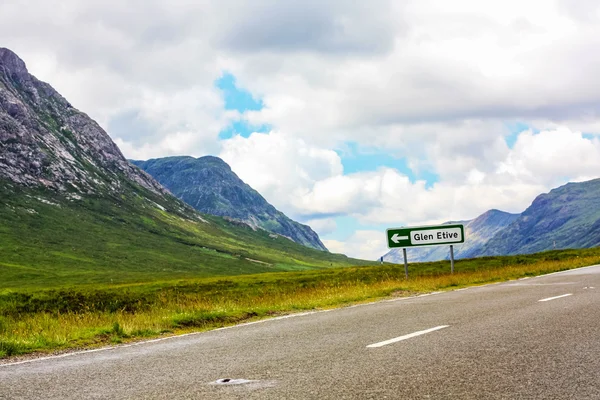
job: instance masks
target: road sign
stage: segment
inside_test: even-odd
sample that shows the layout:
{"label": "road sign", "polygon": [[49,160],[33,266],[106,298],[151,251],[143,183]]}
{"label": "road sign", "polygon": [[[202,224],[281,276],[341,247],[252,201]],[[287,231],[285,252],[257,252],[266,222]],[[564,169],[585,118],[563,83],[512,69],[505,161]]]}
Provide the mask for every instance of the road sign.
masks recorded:
{"label": "road sign", "polygon": [[410,227],[387,229],[388,248],[402,248],[419,246],[448,245],[463,243],[465,238],[464,231],[464,226],[460,224],[454,225],[427,226],[415,227]]}

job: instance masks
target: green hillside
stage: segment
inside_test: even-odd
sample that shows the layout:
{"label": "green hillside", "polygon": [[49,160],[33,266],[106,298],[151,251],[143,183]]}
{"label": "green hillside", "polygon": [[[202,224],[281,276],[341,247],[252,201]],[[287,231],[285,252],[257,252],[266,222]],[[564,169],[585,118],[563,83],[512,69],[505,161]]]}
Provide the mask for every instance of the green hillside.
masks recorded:
{"label": "green hillside", "polygon": [[118,196],[114,194],[66,197],[50,190],[22,188],[6,181],[0,181],[0,289],[46,288],[107,283],[113,284],[202,277],[360,265],[362,261],[308,248],[281,237],[271,237],[267,232],[228,222],[219,217],[202,215],[203,221],[197,219],[200,214],[188,213],[173,199],[172,203],[164,202],[166,198],[140,187],[135,191],[123,190]]}

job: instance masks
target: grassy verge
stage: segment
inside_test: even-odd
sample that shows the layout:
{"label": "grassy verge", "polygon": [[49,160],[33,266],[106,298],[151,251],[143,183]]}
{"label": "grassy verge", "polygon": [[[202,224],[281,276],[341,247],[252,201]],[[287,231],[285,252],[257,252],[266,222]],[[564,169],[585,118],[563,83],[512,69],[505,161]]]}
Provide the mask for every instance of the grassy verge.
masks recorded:
{"label": "grassy verge", "polygon": [[237,276],[112,286],[74,287],[41,291],[6,291],[0,294],[0,357],[4,358],[21,354],[98,346],[170,334],[206,330],[260,318],[297,311],[328,308],[393,296],[408,296],[414,294],[507,280],[553,272],[600,263],[600,249],[585,249],[548,252],[525,256],[497,257],[457,261],[454,275],[450,275],[448,262],[415,264],[410,266],[411,276],[408,280],[404,279],[403,266],[391,265]]}

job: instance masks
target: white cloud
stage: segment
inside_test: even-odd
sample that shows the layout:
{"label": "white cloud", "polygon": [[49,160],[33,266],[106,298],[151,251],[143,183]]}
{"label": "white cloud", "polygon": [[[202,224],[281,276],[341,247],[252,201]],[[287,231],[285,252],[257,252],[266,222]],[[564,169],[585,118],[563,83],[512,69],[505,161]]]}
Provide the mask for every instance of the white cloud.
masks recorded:
{"label": "white cloud", "polygon": [[[127,110],[138,109],[144,117],[158,111],[147,99],[164,99],[163,104],[172,104],[162,121],[175,121],[157,132],[133,131],[139,138],[131,146],[146,146],[159,152],[164,136],[181,133],[181,123],[195,130],[196,140],[190,148],[197,152],[208,151],[205,140],[215,140],[214,131],[223,127],[223,116],[213,110],[214,82],[225,69],[233,73],[242,87],[263,98],[266,109],[245,114],[251,122],[269,124],[278,130],[301,138],[310,145],[329,148],[350,140],[369,145],[380,145],[391,151],[414,152],[419,143],[470,140],[464,129],[453,129],[466,121],[480,121],[488,125],[507,119],[569,122],[599,126],[600,81],[596,78],[600,57],[597,51],[600,24],[596,24],[598,6],[588,1],[508,0],[499,4],[461,0],[450,3],[441,0],[373,1],[368,5],[338,1],[281,2],[270,0],[252,1],[197,2],[148,0],[141,11],[132,3],[113,1],[46,1],[25,7],[22,2],[11,0],[0,4],[0,33],[8,45],[20,53],[40,77],[51,82],[74,103],[105,125]],[[177,102],[179,91],[189,91],[193,98],[190,105]],[[423,132],[423,124],[437,127],[433,132]],[[485,138],[492,133],[478,132]]]}
{"label": "white cloud", "polygon": [[[394,32],[395,46],[388,52],[367,57],[348,55],[344,58],[319,56],[310,51],[293,52],[282,57],[271,52],[246,55],[233,71],[243,84],[254,92],[264,94],[265,109],[248,113],[247,117],[255,123],[269,123],[281,130],[304,138],[315,145],[330,147],[341,141],[354,140],[364,145],[385,144],[387,150],[413,152],[418,143],[430,142],[440,144],[460,142],[477,157],[477,150],[472,145],[499,132],[504,120],[521,120],[585,121],[589,124],[598,121],[599,85],[595,72],[600,63],[600,57],[592,49],[597,48],[598,26],[578,26],[562,10],[545,1],[508,1],[498,7],[486,2],[461,1],[451,3],[436,1],[414,1],[389,13],[394,19],[407,22],[407,28]],[[466,135],[466,127],[455,129],[456,125],[468,125],[471,120],[473,135]],[[421,128],[437,124],[437,129],[428,133]],[[481,129],[483,125],[494,126],[488,133]]]}
{"label": "white cloud", "polygon": [[305,222],[308,225],[320,236],[328,235],[334,232],[337,228],[337,224],[334,218],[323,218],[321,219],[317,219],[309,220]]}
{"label": "white cloud", "polygon": [[239,177],[262,194],[267,200],[286,213],[296,216],[297,209],[291,206],[296,199],[304,196],[313,186],[316,182],[342,173],[342,165],[339,157],[335,151],[310,146],[302,140],[276,131],[268,133],[253,133],[247,138],[236,136],[222,142],[222,149],[219,156],[227,162]]}
{"label": "white cloud", "polygon": [[376,261],[385,253],[386,243],[385,232],[365,230],[358,230],[345,241],[329,240],[322,241],[331,252],[346,254],[357,258]]}
{"label": "white cloud", "polygon": [[553,186],[564,182],[566,178],[579,181],[597,177],[600,170],[600,140],[597,138],[587,139],[579,132],[575,132],[563,127],[555,130],[545,131],[535,134],[530,131],[523,132],[518,138],[513,149],[505,161],[498,166],[498,173],[504,173],[522,182],[540,182],[547,186]]}

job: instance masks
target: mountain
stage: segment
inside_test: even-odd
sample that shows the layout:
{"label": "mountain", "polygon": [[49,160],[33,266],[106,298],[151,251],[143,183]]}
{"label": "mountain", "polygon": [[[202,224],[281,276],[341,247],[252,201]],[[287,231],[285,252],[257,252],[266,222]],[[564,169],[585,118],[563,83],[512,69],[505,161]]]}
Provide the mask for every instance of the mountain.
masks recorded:
{"label": "mountain", "polygon": [[[495,210],[491,210],[465,224],[465,244],[455,246],[455,258],[469,258],[487,256],[525,254],[555,249],[600,247],[600,178],[585,182],[570,183],[552,190],[548,193],[539,195],[522,214],[511,214]],[[409,261],[431,261],[450,258],[448,246],[435,246],[422,248],[412,248],[407,251]],[[404,262],[401,249],[394,249],[384,255],[384,260],[396,263]]]}
{"label": "mountain", "polygon": [[[490,210],[472,220],[447,222],[444,224],[453,224],[460,223],[465,226],[465,242],[454,246],[454,254],[456,259],[461,258],[469,258],[477,256],[481,254],[481,249],[489,240],[508,226],[519,217],[519,214],[512,214],[497,210]],[[407,249],[407,256],[410,262],[422,262],[442,260],[450,258],[449,251],[449,246],[433,246],[429,247],[418,247]],[[403,263],[403,255],[401,249],[393,249],[384,255],[384,260],[395,263]]]}
{"label": "mountain", "polygon": [[510,226],[499,232],[492,238],[478,251],[477,255],[491,255],[531,253],[553,249],[594,247],[600,245],[600,178],[590,181],[578,183],[570,183],[552,190],[548,193],[539,195],[533,202]]}
{"label": "mountain", "polygon": [[77,110],[48,84],[40,81],[28,73],[25,63],[10,50],[0,47],[0,142],[2,146],[0,158],[0,176],[16,183],[28,186],[39,185],[64,192],[85,193],[89,194],[104,191],[119,191],[119,185],[127,183],[138,185],[162,197],[166,192],[154,179],[130,165],[117,147],[99,125],[85,114]]}
{"label": "mountain", "polygon": [[490,239],[511,225],[515,220],[519,218],[520,214],[513,214],[494,209],[488,211],[476,218],[470,221],[466,226],[466,238],[465,242],[458,250],[459,258],[469,258],[474,257],[480,254],[482,249]]}
{"label": "mountain", "polygon": [[182,156],[131,162],[147,172],[177,197],[201,212],[213,215],[229,217],[245,223],[254,228],[259,228],[288,238],[300,244],[320,250],[328,251],[317,235],[309,226],[293,221],[266,201],[259,193],[241,180],[231,169],[229,165],[219,158],[211,156],[197,158]]}
{"label": "mountain", "polygon": [[201,276],[213,276],[365,264],[361,261],[308,248],[261,230],[255,231],[246,225],[200,213],[172,195],[149,175],[128,162],[107,134],[95,121],[76,109],[49,85],[30,75],[24,62],[12,51],[0,47],[0,276],[0,288],[46,287],[64,284],[118,283],[176,279]]}

